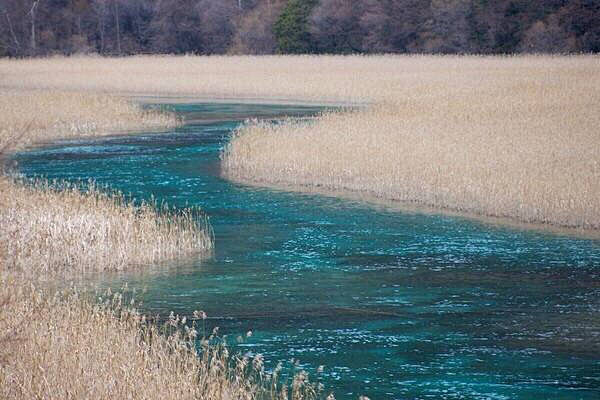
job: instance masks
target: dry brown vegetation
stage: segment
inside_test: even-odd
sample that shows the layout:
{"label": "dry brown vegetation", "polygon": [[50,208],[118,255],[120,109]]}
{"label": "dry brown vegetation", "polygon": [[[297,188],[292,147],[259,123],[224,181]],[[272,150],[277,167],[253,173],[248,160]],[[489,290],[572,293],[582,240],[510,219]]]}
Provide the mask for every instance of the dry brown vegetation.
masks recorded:
{"label": "dry brown vegetation", "polygon": [[534,86],[521,93],[508,93],[499,101],[491,96],[481,96],[477,102],[456,96],[452,99],[412,99],[400,104],[377,105],[364,111],[325,114],[313,123],[289,121],[279,125],[263,123],[249,124],[237,132],[224,154],[223,166],[227,176],[237,180],[273,184],[305,185],[362,192],[378,197],[487,216],[514,218],[520,221],[600,230],[600,92],[586,91],[580,83],[579,90],[553,90]]}
{"label": "dry brown vegetation", "polygon": [[256,356],[252,359],[230,355],[225,344],[208,344],[215,340],[212,336],[201,341],[201,351],[197,353],[195,345],[198,334],[195,322],[171,315],[164,327],[148,321],[145,317],[123,303],[123,296],[109,294],[94,300],[72,291],[52,296],[22,282],[0,276],[3,292],[10,300],[0,306],[0,397],[6,399],[85,399],[234,399],[313,399],[322,393],[319,387],[308,382],[307,374],[299,373],[283,388],[278,377],[279,369],[269,372],[265,371],[261,356]]}
{"label": "dry brown vegetation", "polygon": [[[138,105],[119,97],[103,94],[61,91],[25,90],[12,90],[0,89],[0,152],[5,147],[18,145],[20,147],[34,143],[46,142],[60,138],[108,135],[135,129],[152,129],[176,126],[179,122],[175,115],[153,111],[145,111]],[[0,79],[0,85],[4,81]]]}
{"label": "dry brown vegetation", "polygon": [[77,90],[116,94],[169,95],[205,98],[256,99],[323,102],[362,103],[400,102],[411,99],[446,99],[451,104],[455,96],[471,99],[469,103],[502,101],[502,97],[508,93],[515,93],[532,86],[543,86],[553,94],[568,87],[570,83],[577,83],[572,90],[580,90],[583,84],[591,93],[598,88],[597,76],[600,65],[600,56],[524,56],[502,57],[454,56],[381,56],[140,56],[121,58],[83,57],[12,60],[0,59],[0,88]]}
{"label": "dry brown vegetation", "polygon": [[360,192],[379,197],[480,215],[506,217],[521,221],[591,229],[600,228],[600,112],[600,56],[469,57],[405,56],[138,57],[119,59],[88,58],[0,61],[0,73],[4,78],[4,85],[16,88],[51,88],[178,96],[285,100],[371,104],[361,111],[328,114],[311,124],[289,122],[276,128],[262,124],[249,126],[238,133],[224,155],[224,171],[233,179],[264,184],[309,185]]}
{"label": "dry brown vegetation", "polygon": [[481,215],[507,217],[515,220],[597,230],[600,226],[600,130],[600,56],[463,57],[457,56],[282,56],[256,57],[173,57],[151,56],[111,59],[87,57],[0,61],[0,73],[7,88],[50,88],[153,95],[323,102],[370,105],[360,111],[329,114],[309,125],[291,122],[275,128],[264,125],[251,125],[239,132],[225,154],[224,164],[226,175],[234,179],[265,184],[309,185],[360,192],[379,197]]}
{"label": "dry brown vegetation", "polygon": [[[69,274],[103,270],[118,270],[137,264],[148,264],[193,253],[204,254],[211,250],[212,240],[206,226],[197,225],[190,210],[178,216],[147,204],[135,206],[124,201],[123,195],[105,194],[92,185],[85,193],[72,186],[64,185],[58,190],[43,182],[24,184],[4,175],[0,180],[0,259],[5,269],[38,278],[59,273]],[[44,142],[61,137],[110,134],[138,127],[157,127],[175,125],[179,121],[173,115],[144,110],[123,99],[107,95],[45,91],[3,91],[0,101],[3,108],[0,117],[2,129],[0,137],[0,155],[26,144]]]}
{"label": "dry brown vegetation", "polygon": [[57,274],[72,275],[95,271],[109,271],[122,270],[135,265],[152,264],[162,261],[195,254],[204,256],[212,250],[212,239],[208,224],[199,225],[192,210],[185,210],[177,215],[169,210],[159,210],[152,204],[134,205],[125,201],[122,195],[106,193],[92,186],[84,193],[76,187],[63,185],[53,188],[46,182],[39,182],[35,185],[16,183],[7,179],[0,179],[0,227],[0,245],[7,256],[3,261],[7,269],[22,272],[32,276],[53,278]]}

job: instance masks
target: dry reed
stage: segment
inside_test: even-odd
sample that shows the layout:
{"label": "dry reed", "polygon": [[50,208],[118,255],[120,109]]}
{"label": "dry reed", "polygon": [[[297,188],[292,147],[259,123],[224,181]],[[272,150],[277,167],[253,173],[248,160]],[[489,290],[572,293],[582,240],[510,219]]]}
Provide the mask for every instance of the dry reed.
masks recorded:
{"label": "dry reed", "polygon": [[0,59],[0,88],[68,90],[164,96],[168,95],[207,98],[260,99],[325,102],[375,103],[416,98],[446,98],[450,103],[455,95],[465,94],[473,102],[502,100],[504,94],[521,90],[527,86],[545,84],[548,89],[564,89],[570,81],[585,81],[590,91],[597,90],[600,84],[596,78],[600,67],[600,56],[534,56],[494,57],[464,56],[381,56],[141,56],[118,58],[86,57],[27,59]]}
{"label": "dry reed", "polygon": [[137,94],[307,101],[316,102],[371,103],[370,108],[357,112],[327,115],[312,125],[288,123],[275,129],[264,125],[250,126],[238,134],[225,154],[224,167],[227,176],[240,180],[265,184],[298,184],[356,191],[380,197],[483,215],[505,217],[522,221],[592,229],[600,229],[600,130],[600,56],[579,56],[467,57],[457,56],[385,56],[143,57],[108,59],[90,57],[0,61],[2,86],[16,88],[51,88]]}
{"label": "dry reed", "polygon": [[260,355],[251,359],[230,355],[226,345],[209,345],[210,338],[203,339],[199,355],[195,346],[198,334],[194,323],[172,315],[163,327],[147,321],[145,317],[124,304],[122,295],[108,295],[96,302],[72,291],[51,296],[23,283],[0,277],[0,282],[11,302],[0,305],[0,336],[8,346],[0,347],[0,397],[7,399],[109,399],[276,399],[313,399],[322,394],[318,386],[308,382],[306,374],[298,374],[285,388],[281,386],[277,371],[265,372]]}
{"label": "dry reed", "polygon": [[[31,278],[64,273],[78,273],[102,270],[120,270],[135,264],[147,264],[195,253],[207,253],[213,245],[206,224],[198,227],[190,209],[178,216],[155,209],[152,205],[144,204],[138,207],[128,204],[120,194],[106,195],[92,185],[85,194],[72,186],[63,186],[61,190],[55,190],[48,183],[22,184],[6,176],[0,178],[0,260],[7,269],[27,273]],[[1,113],[0,156],[23,145],[43,142],[62,137],[76,137],[88,135],[104,135],[134,128],[164,127],[179,124],[178,118],[171,114],[143,110],[129,101],[108,95],[35,90],[37,91],[3,91],[0,99]]]}
{"label": "dry reed", "polygon": [[363,111],[325,114],[312,123],[289,121],[283,124],[250,123],[237,132],[223,154],[223,168],[227,176],[237,180],[271,184],[305,185],[362,192],[378,197],[487,216],[511,218],[526,222],[550,224],[577,228],[600,229],[600,93],[581,90],[564,91],[558,100],[544,88],[531,88],[526,96],[523,92],[504,96],[502,101],[470,103],[468,99],[455,98],[452,103],[444,99],[435,101],[411,100],[404,103],[375,106]]}
{"label": "dry reed", "polygon": [[[290,121],[279,126],[253,122],[238,132],[224,154],[224,169],[231,178],[257,182],[317,185],[370,193],[376,196],[522,220],[600,229],[600,148],[599,144],[600,108],[600,58],[596,56],[562,57],[537,56],[517,57],[436,57],[432,56],[308,57],[202,57],[60,58],[29,60],[0,60],[1,110],[12,108],[8,93],[29,96],[23,89],[44,89],[158,95],[376,104],[365,110],[326,114],[311,123]],[[0,388],[3,397],[121,397],[174,398],[188,396],[226,398],[270,397],[245,381],[246,374],[229,375],[232,370],[220,369],[204,381],[195,372],[213,365],[194,356],[188,341],[146,333],[159,328],[144,326],[141,316],[75,297],[44,297],[24,283],[3,278],[4,296],[0,302],[0,341],[6,344],[0,371]],[[3,140],[34,128],[36,141],[65,135],[64,127],[76,134],[113,130],[108,125],[92,125],[99,112],[88,119],[70,116],[75,126],[53,117],[66,110],[81,112],[69,93],[59,111],[48,100],[48,109],[32,107],[31,119],[2,120]],[[6,245],[0,246],[0,257],[7,259],[13,255]],[[49,189],[37,194],[48,199],[60,195]],[[16,185],[9,190],[30,196],[28,189]],[[34,115],[51,115],[35,128]],[[220,391],[199,391],[201,381]],[[28,100],[23,100],[18,109],[29,109]],[[22,99],[38,99],[37,93]],[[314,390],[308,390],[306,397],[314,396]],[[303,396],[301,388],[291,392]],[[107,124],[114,118],[109,111]],[[83,195],[70,192],[74,199]]]}
{"label": "dry reed", "polygon": [[136,129],[145,130],[172,127],[180,123],[175,115],[151,110],[143,110],[140,106],[122,98],[110,95],[63,91],[23,90],[0,90],[0,151],[5,147],[17,145],[21,147],[34,143],[42,143],[61,138],[108,135]]}
{"label": "dry reed", "polygon": [[7,255],[3,261],[7,269],[24,272],[34,276],[52,276],[58,273],[77,274],[93,271],[107,271],[122,270],[133,265],[148,264],[193,254],[204,256],[212,249],[212,237],[207,223],[198,224],[193,210],[184,210],[177,215],[169,210],[157,210],[153,204],[134,205],[125,201],[121,194],[107,194],[91,185],[86,192],[81,192],[77,187],[64,184],[54,188],[46,182],[39,182],[35,185],[18,183],[5,178],[0,178],[0,246]]}

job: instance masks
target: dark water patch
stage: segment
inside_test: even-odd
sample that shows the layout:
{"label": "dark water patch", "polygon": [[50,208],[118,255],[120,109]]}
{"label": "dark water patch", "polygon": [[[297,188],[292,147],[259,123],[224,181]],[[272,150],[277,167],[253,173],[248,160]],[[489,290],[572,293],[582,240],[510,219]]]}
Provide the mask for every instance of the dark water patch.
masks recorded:
{"label": "dark water patch", "polygon": [[[218,325],[222,333],[235,337],[252,330],[254,334],[236,346],[243,352],[263,353],[271,367],[280,360],[296,359],[314,375],[319,365],[324,365],[323,382],[341,398],[355,398],[360,392],[375,398],[492,399],[598,399],[600,395],[600,241],[540,231],[494,226],[462,218],[414,212],[400,212],[360,202],[315,194],[263,189],[229,182],[220,176],[218,153],[239,121],[253,115],[272,118],[288,111],[284,106],[215,105],[171,106],[192,120],[207,118],[221,122],[190,124],[171,132],[84,141],[72,141],[18,155],[22,172],[29,176],[85,181],[90,178],[143,200],[153,197],[177,207],[199,206],[210,216],[216,239],[214,257],[206,261],[187,261],[143,274],[135,273],[104,277],[104,285],[119,287],[126,281],[130,288],[147,289],[140,295],[146,311],[166,315],[171,311],[189,316],[197,309],[208,313],[207,331]],[[316,108],[295,108],[289,112],[302,116],[320,111]]]}

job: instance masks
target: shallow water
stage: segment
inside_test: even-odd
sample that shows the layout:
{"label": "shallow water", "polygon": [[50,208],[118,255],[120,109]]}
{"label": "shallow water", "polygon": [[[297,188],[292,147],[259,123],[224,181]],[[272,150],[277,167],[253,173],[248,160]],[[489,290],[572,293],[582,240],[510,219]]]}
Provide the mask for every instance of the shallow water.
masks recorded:
{"label": "shallow water", "polygon": [[207,261],[188,260],[159,272],[106,277],[106,285],[147,288],[142,296],[145,312],[191,314],[194,309],[208,313],[207,330],[219,325],[221,333],[235,337],[252,329],[253,335],[237,347],[244,352],[264,354],[270,364],[294,358],[316,378],[316,367],[324,364],[324,372],[317,378],[340,399],[364,394],[373,399],[600,399],[600,241],[497,226],[455,217],[402,212],[368,204],[324,196],[263,189],[231,183],[219,176],[218,152],[240,120],[250,116],[309,115],[317,108],[252,105],[202,104],[172,106],[194,123],[171,132],[66,142],[17,155],[21,171],[27,175],[72,180],[91,178],[144,200],[152,196],[176,206],[198,205],[209,215],[216,237],[215,257]]}

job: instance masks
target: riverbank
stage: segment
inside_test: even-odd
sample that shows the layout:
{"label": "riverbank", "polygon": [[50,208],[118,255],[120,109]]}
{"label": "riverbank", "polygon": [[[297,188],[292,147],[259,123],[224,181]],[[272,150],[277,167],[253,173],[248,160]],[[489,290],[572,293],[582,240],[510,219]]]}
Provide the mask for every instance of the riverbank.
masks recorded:
{"label": "riverbank", "polygon": [[[3,227],[0,237],[3,270],[12,274],[24,275],[31,279],[54,278],[58,275],[79,274],[100,270],[111,271],[127,269],[134,265],[153,263],[189,254],[209,254],[213,245],[208,226],[198,226],[190,210],[174,216],[168,209],[160,210],[153,204],[132,205],[120,193],[106,194],[90,183],[85,190],[76,186],[58,183],[38,182],[25,182],[7,172],[0,179],[0,220]],[[10,162],[9,153],[26,146],[43,144],[59,138],[100,136],[127,132],[135,127],[143,129],[169,128],[181,123],[175,115],[156,111],[147,111],[124,99],[107,95],[58,91],[2,91],[0,98],[1,114],[0,155],[4,163]]]}
{"label": "riverbank", "polygon": [[223,172],[229,178],[238,181],[270,185],[313,186],[333,191],[359,192],[372,197],[477,216],[499,218],[534,224],[588,230],[600,230],[600,152],[597,129],[600,120],[593,110],[600,102],[596,92],[587,92],[580,83],[579,88],[566,86],[550,90],[541,87],[531,90],[527,96],[517,93],[489,102],[455,98],[456,103],[449,104],[447,99],[412,100],[404,104],[386,104],[352,112],[328,113],[312,121],[290,121],[278,124],[260,122],[248,124],[237,132],[223,153]]}
{"label": "riverbank", "polygon": [[58,139],[109,135],[127,132],[135,129],[142,130],[164,129],[174,127],[181,123],[175,115],[151,110],[145,110],[139,105],[124,98],[112,95],[58,90],[36,90],[0,89],[0,152],[6,152],[34,144],[41,144]]}
{"label": "riverbank", "polygon": [[0,305],[0,396],[5,399],[79,398],[191,399],[252,398],[262,387],[242,379],[235,381],[228,366],[230,360],[225,348],[205,348],[201,357],[196,353],[195,344],[197,330],[178,318],[173,318],[167,329],[149,322],[118,295],[104,295],[99,301],[72,290],[55,295],[36,287],[32,282],[16,279],[0,274],[0,282],[3,288]]}
{"label": "riverbank", "polygon": [[322,187],[328,190],[358,192],[379,198],[472,215],[554,227],[595,230],[600,228],[600,166],[594,161],[600,158],[597,131],[600,102],[600,59],[597,55],[500,57],[450,56],[382,56],[181,57],[147,56],[112,59],[85,57],[0,61],[3,86],[24,89],[49,88],[118,93],[150,99],[165,95],[175,102],[203,99],[311,104],[366,105],[359,110],[328,114],[309,124],[289,122],[275,128],[255,124],[240,131],[225,154],[224,171],[229,178],[242,182],[272,186]]}

